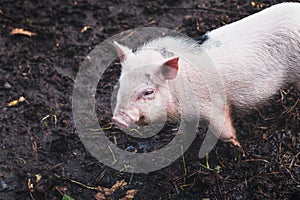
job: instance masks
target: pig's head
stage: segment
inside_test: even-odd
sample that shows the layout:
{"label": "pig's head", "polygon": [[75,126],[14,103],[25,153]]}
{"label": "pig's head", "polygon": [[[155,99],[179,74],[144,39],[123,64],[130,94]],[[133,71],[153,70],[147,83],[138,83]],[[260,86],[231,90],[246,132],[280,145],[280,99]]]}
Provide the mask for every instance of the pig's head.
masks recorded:
{"label": "pig's head", "polygon": [[178,76],[179,58],[177,57],[166,58],[156,49],[147,49],[143,48],[134,52],[129,48],[115,42],[114,44],[119,56],[122,67],[121,75],[119,81],[120,86],[117,95],[117,102],[114,110],[112,119],[116,125],[125,130],[134,124],[142,125],[140,124],[146,125],[155,122],[165,122],[168,113],[173,111],[173,115],[176,109],[174,105],[175,100],[169,87],[169,82],[174,80]]}

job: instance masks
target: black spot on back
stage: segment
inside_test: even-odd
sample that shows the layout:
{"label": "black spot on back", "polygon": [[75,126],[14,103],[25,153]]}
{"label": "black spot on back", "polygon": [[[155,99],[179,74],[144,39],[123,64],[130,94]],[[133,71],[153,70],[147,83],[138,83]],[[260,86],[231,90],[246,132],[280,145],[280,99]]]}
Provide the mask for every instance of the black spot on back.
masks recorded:
{"label": "black spot on back", "polygon": [[163,48],[160,50],[160,54],[165,58],[171,57],[174,56],[174,53],[169,51],[165,48]]}
{"label": "black spot on back", "polygon": [[194,38],[195,41],[200,45],[201,45],[206,42],[209,38],[208,34],[205,34],[199,37]]}
{"label": "black spot on back", "polygon": [[139,48],[133,48],[132,51],[132,53],[136,54],[136,53],[138,49]]}

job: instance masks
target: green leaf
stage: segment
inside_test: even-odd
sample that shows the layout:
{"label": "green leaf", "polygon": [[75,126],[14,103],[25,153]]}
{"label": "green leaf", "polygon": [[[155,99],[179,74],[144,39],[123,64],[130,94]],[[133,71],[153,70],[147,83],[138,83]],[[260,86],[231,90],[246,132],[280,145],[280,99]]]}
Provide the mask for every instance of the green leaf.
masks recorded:
{"label": "green leaf", "polygon": [[69,196],[65,194],[64,196],[63,194],[62,200],[76,200],[74,199]]}

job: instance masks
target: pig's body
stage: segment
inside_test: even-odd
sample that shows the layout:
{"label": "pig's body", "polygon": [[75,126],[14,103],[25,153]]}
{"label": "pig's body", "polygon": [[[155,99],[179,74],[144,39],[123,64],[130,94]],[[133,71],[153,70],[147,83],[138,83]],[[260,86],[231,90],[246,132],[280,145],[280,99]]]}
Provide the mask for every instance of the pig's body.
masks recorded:
{"label": "pig's body", "polygon": [[[183,95],[180,89],[183,80],[188,82],[191,90],[196,94],[199,114],[210,122],[214,129],[220,132],[223,140],[239,146],[231,120],[230,110],[232,106],[242,109],[250,109],[268,99],[279,89],[287,84],[294,84],[299,87],[300,83],[300,3],[286,3],[277,5],[238,21],[207,33],[207,39],[201,46],[195,41],[182,38],[163,37],[147,43],[136,52],[124,55],[131,50],[116,44],[120,56],[123,68],[120,80],[120,87],[113,119],[118,125],[127,127],[143,119],[149,122],[157,120],[164,109],[171,115],[177,116],[180,111],[175,93],[179,96]],[[210,76],[210,68],[200,65],[204,54],[208,55],[222,80],[225,88],[226,100],[222,101],[223,95],[215,95],[213,101],[221,103],[212,105],[212,92],[218,92],[219,88],[207,88],[207,80],[212,85],[220,85],[220,79],[214,80],[213,69]],[[225,113],[225,123],[220,123],[221,119],[213,114],[212,109],[216,109]],[[154,65],[140,71],[134,70],[141,65]],[[160,69],[162,65],[167,65],[172,69],[165,73],[165,68],[162,73]],[[187,59],[199,56],[199,61],[189,63]],[[145,92],[147,87],[154,91],[152,96]],[[195,69],[196,64],[197,69],[209,75],[208,76],[200,74]],[[161,49],[166,49],[167,55],[162,53]],[[145,88],[136,93],[137,88]],[[133,75],[129,75],[131,70],[135,71]],[[151,114],[145,109],[150,107]],[[142,94],[142,101],[137,97]],[[151,54],[148,49],[154,49]],[[155,103],[155,109],[151,108]]]}
{"label": "pig's body", "polygon": [[212,44],[214,40],[221,44],[219,47],[210,46],[209,42],[203,45],[204,50],[211,58],[218,69],[226,85],[227,97],[230,103],[241,108],[250,108],[258,104],[267,99],[272,95],[281,87],[290,83],[300,84],[300,4],[296,3],[283,3],[275,6],[231,24],[215,30],[208,34]]}

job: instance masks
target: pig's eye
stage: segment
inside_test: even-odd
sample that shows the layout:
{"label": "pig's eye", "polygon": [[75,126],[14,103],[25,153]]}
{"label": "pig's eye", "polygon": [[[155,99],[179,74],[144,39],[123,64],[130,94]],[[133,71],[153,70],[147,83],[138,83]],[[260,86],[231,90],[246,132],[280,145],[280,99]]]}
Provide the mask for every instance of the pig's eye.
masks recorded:
{"label": "pig's eye", "polygon": [[149,99],[148,100],[154,99],[155,94],[154,96],[154,90],[150,89],[147,90],[143,91],[143,97],[141,98],[145,99]]}

